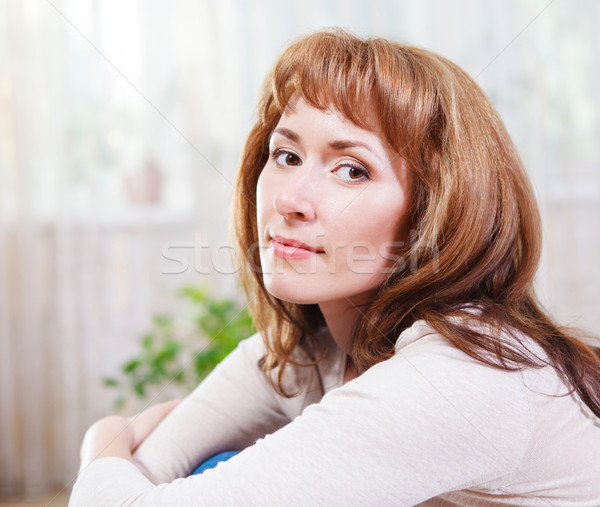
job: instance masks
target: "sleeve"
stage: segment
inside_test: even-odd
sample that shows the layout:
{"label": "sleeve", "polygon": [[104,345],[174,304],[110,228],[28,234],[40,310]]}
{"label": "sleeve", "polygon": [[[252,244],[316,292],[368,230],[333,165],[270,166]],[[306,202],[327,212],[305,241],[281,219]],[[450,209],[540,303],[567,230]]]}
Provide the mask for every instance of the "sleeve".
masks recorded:
{"label": "sleeve", "polygon": [[529,409],[520,372],[509,372],[485,366],[462,353],[436,335],[430,335],[406,347],[390,359],[376,365],[356,379],[326,394],[321,402],[310,406],[289,424],[204,474],[154,486],[129,462],[114,457],[96,460],[80,475],[73,491],[71,506],[121,505],[142,506],[177,505],[391,505],[408,506],[418,504],[445,492],[463,489],[503,477],[516,469],[529,443]]}
{"label": "sleeve", "polygon": [[216,453],[227,450],[240,450],[252,445],[257,440],[289,423],[289,418],[282,412],[275,393],[257,364],[265,351],[261,336],[257,334],[240,343],[236,349],[170,414],[140,446],[134,455],[134,463],[155,484],[170,482],[177,478],[187,476],[200,463]]}

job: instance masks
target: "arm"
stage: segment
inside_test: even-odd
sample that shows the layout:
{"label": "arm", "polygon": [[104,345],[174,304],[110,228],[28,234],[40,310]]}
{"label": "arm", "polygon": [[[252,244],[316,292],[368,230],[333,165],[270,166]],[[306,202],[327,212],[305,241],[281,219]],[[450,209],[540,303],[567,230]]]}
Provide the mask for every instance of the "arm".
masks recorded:
{"label": "arm", "polygon": [[258,366],[258,361],[265,354],[261,336],[256,334],[241,343],[149,436],[139,447],[133,457],[134,463],[156,484],[187,476],[198,464],[216,453],[227,450],[241,450],[251,445],[257,440],[289,423],[289,419],[280,408],[276,395]]}
{"label": "arm", "polygon": [[375,366],[353,381],[327,394],[320,403],[310,406],[291,423],[214,469],[200,475],[156,486],[142,476],[135,466],[125,460],[111,457],[94,461],[80,476],[74,489],[71,505],[126,505],[207,504],[282,505],[291,503],[332,505],[377,504],[413,505],[445,492],[470,487],[508,474],[517,467],[528,444],[529,408],[519,372],[508,372],[486,367],[453,348],[437,335],[430,335],[401,350],[396,356]]}
{"label": "arm", "polygon": [[128,418],[117,416],[108,416],[98,421],[89,428],[84,439],[81,450],[81,470],[85,469],[92,461],[105,457],[116,457],[124,459],[133,463],[133,453],[164,418],[179,404],[181,400],[171,400],[171,401],[155,405],[135,416]]}

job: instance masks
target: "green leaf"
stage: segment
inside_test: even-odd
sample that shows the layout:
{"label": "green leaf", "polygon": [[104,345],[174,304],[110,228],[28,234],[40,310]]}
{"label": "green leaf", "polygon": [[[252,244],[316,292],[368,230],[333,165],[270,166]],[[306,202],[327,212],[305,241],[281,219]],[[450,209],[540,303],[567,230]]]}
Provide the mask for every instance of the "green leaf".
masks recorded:
{"label": "green leaf", "polygon": [[116,400],[115,399],[114,406],[116,410],[120,410],[125,404],[126,400],[124,396],[119,396]]}
{"label": "green leaf", "polygon": [[191,301],[197,304],[205,302],[207,298],[208,288],[201,286],[196,287],[188,286],[189,287],[184,287],[178,292],[182,297]]}
{"label": "green leaf", "polygon": [[118,387],[119,383],[115,378],[108,377],[104,377],[102,381],[104,386],[111,387]]}
{"label": "green leaf", "polygon": [[123,373],[132,373],[138,369],[141,365],[142,364],[140,360],[141,359],[136,358],[131,360],[124,365],[122,369]]}
{"label": "green leaf", "polygon": [[142,338],[142,349],[145,350],[150,350],[152,346],[154,339],[154,335],[152,334],[145,334]]}
{"label": "green leaf", "polygon": [[139,381],[139,382],[134,383],[133,387],[136,394],[140,397],[144,398],[146,395],[145,383],[143,381]]}
{"label": "green leaf", "polygon": [[155,315],[154,316],[154,324],[159,328],[164,328],[170,326],[172,322],[172,317],[166,314],[157,314]]}
{"label": "green leaf", "polygon": [[[187,314],[191,320],[182,324],[166,313],[151,315],[151,329],[142,336],[139,354],[128,360],[121,368],[122,380],[107,377],[103,382],[107,387],[115,387],[119,389],[119,397],[117,401],[121,406],[132,396],[144,398],[147,394],[147,390],[150,385],[162,386],[172,381],[191,387],[197,384],[221,361],[236,347],[240,340],[255,332],[249,313],[233,299],[212,296],[206,286],[185,286],[178,293],[189,310]],[[182,357],[194,357],[191,367],[184,371],[182,367]],[[206,348],[196,355],[198,344],[204,343]],[[190,339],[190,328],[194,329],[198,337]]]}

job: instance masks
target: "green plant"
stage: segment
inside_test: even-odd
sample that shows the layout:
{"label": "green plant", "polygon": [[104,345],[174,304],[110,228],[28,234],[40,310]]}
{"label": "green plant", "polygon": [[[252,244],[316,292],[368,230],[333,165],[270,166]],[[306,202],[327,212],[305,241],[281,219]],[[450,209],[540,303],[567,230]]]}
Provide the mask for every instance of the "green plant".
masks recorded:
{"label": "green plant", "polygon": [[234,349],[240,340],[255,332],[248,310],[231,298],[217,298],[211,295],[206,287],[183,287],[178,294],[184,301],[187,317],[183,323],[175,320],[171,315],[157,314],[152,317],[152,329],[141,337],[139,354],[131,358],[123,364],[118,377],[107,377],[103,379],[104,385],[117,389],[119,393],[114,405],[120,409],[131,397],[145,399],[151,390],[159,391],[168,386],[177,385],[182,396],[190,391],[220,362]]}

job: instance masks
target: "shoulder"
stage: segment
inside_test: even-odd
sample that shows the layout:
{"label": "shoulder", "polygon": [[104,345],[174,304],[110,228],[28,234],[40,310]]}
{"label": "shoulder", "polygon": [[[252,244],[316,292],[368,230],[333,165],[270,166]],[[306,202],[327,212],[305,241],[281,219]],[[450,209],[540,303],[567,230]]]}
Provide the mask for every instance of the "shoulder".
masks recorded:
{"label": "shoulder", "polygon": [[[422,382],[429,382],[432,388],[446,389],[451,397],[463,397],[462,405],[469,405],[477,400],[479,404],[498,408],[527,409],[528,398],[525,392],[527,387],[524,378],[531,369],[523,368],[506,369],[486,364],[454,346],[447,338],[439,333],[425,321],[419,319],[396,339],[394,356],[380,365],[384,369],[392,369],[402,375],[420,377]],[[511,346],[515,339],[511,336],[502,334],[501,339]],[[528,343],[526,338],[518,338],[532,350],[535,345]],[[477,329],[478,323],[471,320],[468,325]],[[546,375],[552,375],[552,368],[545,368]],[[482,327],[481,331],[490,332]]]}
{"label": "shoulder", "polygon": [[395,354],[388,360],[378,364],[365,373],[375,377],[383,375],[398,379],[406,389],[409,380],[413,389],[419,387],[421,396],[426,391],[464,408],[471,408],[480,410],[484,408],[522,410],[527,410],[527,399],[521,370],[511,371],[487,365],[455,347],[447,339],[432,328],[427,322],[421,320],[416,322],[399,336],[395,344]]}
{"label": "shoulder", "polygon": [[[436,477],[449,488],[464,487],[507,475],[517,469],[530,443],[531,422],[529,404],[520,374],[487,366],[463,353],[423,321],[418,321],[397,339],[395,355],[375,365],[355,379],[326,394],[321,404],[306,410],[304,414],[340,414],[338,430],[352,432],[356,429],[371,449],[384,449],[399,460],[390,458],[390,465],[402,469],[403,460],[408,460],[411,467],[420,469],[421,477]],[[458,460],[461,470],[455,470]]]}
{"label": "shoulder", "polygon": [[266,349],[264,341],[262,334],[258,332],[240,341],[236,349],[237,353],[243,354],[245,356],[249,358],[255,358],[260,359],[266,353]]}
{"label": "shoulder", "polygon": [[455,347],[425,321],[417,321],[399,336],[395,345],[395,355],[387,361],[376,366],[371,373],[373,385],[382,382],[384,378],[393,379],[394,385],[392,389],[395,398],[401,400],[403,405],[409,404],[416,420],[426,419],[431,431],[442,435],[450,428],[457,432],[453,437],[458,437],[461,433],[473,444],[494,454],[509,457],[512,466],[519,462],[531,438],[531,410],[521,370],[510,371],[487,365]]}

